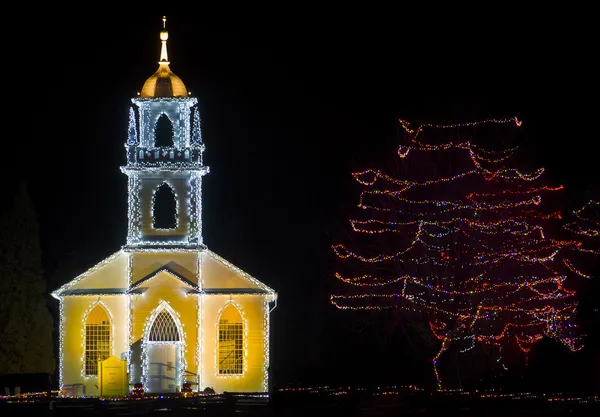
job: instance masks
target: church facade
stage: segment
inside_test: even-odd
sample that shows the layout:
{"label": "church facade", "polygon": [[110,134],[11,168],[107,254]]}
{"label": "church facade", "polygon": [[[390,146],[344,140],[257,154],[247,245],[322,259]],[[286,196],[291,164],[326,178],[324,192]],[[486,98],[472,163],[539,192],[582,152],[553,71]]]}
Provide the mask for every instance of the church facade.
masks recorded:
{"label": "church facade", "polygon": [[202,178],[209,170],[203,163],[203,144],[196,98],[192,97],[181,80],[170,70],[167,51],[168,34],[163,17],[163,29],[160,33],[161,53],[158,70],[145,82],[129,113],[129,127],[126,144],[127,162],[121,169],[128,179],[128,230],[126,244],[117,252],[51,293],[60,302],[59,387],[68,395],[98,396],[98,361],[113,356],[127,361],[129,387],[142,383],[146,393],[174,393],[186,388],[200,391],[210,386],[217,392],[268,392],[270,314],[276,305],[277,297],[275,291],[213,252],[204,245],[202,235]]}

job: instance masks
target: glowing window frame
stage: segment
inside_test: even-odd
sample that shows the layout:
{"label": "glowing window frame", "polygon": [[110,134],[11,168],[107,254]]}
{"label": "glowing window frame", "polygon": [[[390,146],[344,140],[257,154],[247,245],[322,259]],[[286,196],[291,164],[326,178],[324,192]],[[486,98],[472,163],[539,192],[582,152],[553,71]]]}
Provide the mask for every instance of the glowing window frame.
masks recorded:
{"label": "glowing window frame", "polygon": [[[175,141],[176,137],[175,132],[175,125],[169,116],[166,111],[162,111],[155,119],[153,124],[152,135],[152,145],[150,148],[163,150],[172,149],[176,149]],[[159,120],[164,117],[169,121],[171,129],[171,137],[170,139],[171,145],[167,146],[157,146],[157,131]]]}
{"label": "glowing window frame", "polygon": [[104,302],[97,300],[96,302],[92,303],[85,313],[83,317],[81,329],[81,344],[82,348],[81,367],[81,376],[86,379],[94,378],[98,378],[98,375],[92,375],[86,373],[86,340],[87,336],[86,329],[88,317],[91,312],[98,306],[100,306],[105,309],[109,318],[110,322],[110,346],[109,357],[113,355],[114,349],[114,334],[115,336],[114,320],[111,312]]}
{"label": "glowing window frame", "polygon": [[[231,378],[237,379],[245,376],[248,368],[248,321],[240,305],[233,300],[229,300],[222,306],[217,315],[217,318],[215,324],[215,345],[214,356],[215,376],[222,379]],[[224,311],[229,305],[233,305],[234,308],[236,308],[242,319],[242,323],[243,327],[242,331],[243,343],[243,362],[242,373],[238,374],[219,374],[219,325],[220,319]]]}
{"label": "glowing window frame", "polygon": [[[180,215],[179,196],[176,191],[174,185],[170,182],[165,180],[156,187],[153,192],[151,202],[151,221],[152,230],[161,231],[175,231],[179,229],[180,223],[179,219]],[[166,186],[170,188],[172,194],[175,201],[175,227],[171,228],[158,228],[154,227],[155,219],[155,210],[156,196],[160,188],[166,185]]]}

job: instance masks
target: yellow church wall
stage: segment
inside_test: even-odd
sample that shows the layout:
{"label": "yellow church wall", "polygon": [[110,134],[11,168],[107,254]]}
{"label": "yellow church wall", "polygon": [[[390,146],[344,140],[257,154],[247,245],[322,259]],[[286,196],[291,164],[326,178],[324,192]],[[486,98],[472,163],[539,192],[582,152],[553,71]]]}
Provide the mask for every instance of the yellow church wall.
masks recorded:
{"label": "yellow church wall", "polygon": [[198,251],[182,252],[174,252],[166,251],[164,252],[135,252],[131,253],[131,279],[133,284],[162,267],[167,266],[185,278],[197,284],[197,269]]}
{"label": "yellow church wall", "polygon": [[99,303],[107,310],[111,323],[111,355],[120,358],[122,353],[128,351],[128,325],[127,298],[124,294],[115,296],[67,296],[62,299],[62,324],[61,365],[62,388],[67,390],[74,384],[85,384],[85,395],[90,396],[98,395],[97,384],[97,376],[84,376],[84,364],[85,324],[88,313]]}
{"label": "yellow church wall", "polygon": [[183,288],[190,288],[179,279],[166,271],[162,271],[144,283],[140,284],[140,288],[149,287],[143,294],[132,296],[131,307],[132,344],[138,344],[143,342],[145,327],[152,314],[163,302],[167,303],[176,314],[176,318],[182,325],[184,334],[182,337],[185,349],[184,356],[187,370],[197,374],[197,366],[196,349],[198,337],[197,324],[198,320],[197,295],[186,295]]}
{"label": "yellow church wall", "polygon": [[[202,307],[201,366],[202,373],[201,389],[208,387],[214,388],[216,392],[266,392],[268,388],[267,375],[268,353],[268,333],[265,327],[269,325],[265,317],[268,307],[265,303],[265,295],[217,295],[209,294],[201,297]],[[244,362],[242,375],[219,375],[217,362],[218,342],[218,323],[220,314],[229,303],[233,303],[241,314],[244,325]]]}
{"label": "yellow church wall", "polygon": [[84,289],[123,288],[127,288],[128,284],[127,270],[128,254],[124,252],[118,252],[87,271],[75,279],[76,283],[68,288],[71,289]]}

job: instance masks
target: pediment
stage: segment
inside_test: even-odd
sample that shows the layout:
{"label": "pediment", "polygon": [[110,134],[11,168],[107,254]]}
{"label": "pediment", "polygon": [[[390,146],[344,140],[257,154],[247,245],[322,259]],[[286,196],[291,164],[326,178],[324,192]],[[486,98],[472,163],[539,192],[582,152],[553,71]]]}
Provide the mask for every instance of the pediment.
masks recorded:
{"label": "pediment", "polygon": [[180,285],[188,293],[193,293],[198,291],[198,286],[194,283],[170,267],[165,265],[148,274],[129,287],[126,293],[140,293],[152,285],[152,281],[163,275],[167,275],[180,282],[176,283]]}
{"label": "pediment", "polygon": [[[198,276],[190,270],[193,266],[191,254],[184,254],[185,257],[180,256],[183,263],[173,261],[164,263],[168,258],[172,259],[172,254],[150,258],[141,265],[133,262],[133,267],[131,271],[133,284],[129,285],[128,268],[128,257],[136,255],[121,251],[117,252],[78,276],[52,293],[55,298],[72,295],[105,295],[138,294],[144,293],[156,278],[165,274],[174,280],[173,285],[177,285],[189,294],[205,293],[210,294],[265,294],[276,295],[273,289],[210,250],[204,249],[193,256],[200,256],[200,281],[197,285]],[[137,264],[141,266],[141,270],[136,268]],[[154,269],[148,268],[154,264]]]}
{"label": "pediment", "polygon": [[161,268],[166,266],[172,271],[194,283],[197,284],[198,270],[198,257],[199,255],[197,250],[184,251],[168,250],[159,250],[155,251],[134,251],[130,252],[131,261],[130,264],[130,283],[134,284],[146,278],[154,273]]}

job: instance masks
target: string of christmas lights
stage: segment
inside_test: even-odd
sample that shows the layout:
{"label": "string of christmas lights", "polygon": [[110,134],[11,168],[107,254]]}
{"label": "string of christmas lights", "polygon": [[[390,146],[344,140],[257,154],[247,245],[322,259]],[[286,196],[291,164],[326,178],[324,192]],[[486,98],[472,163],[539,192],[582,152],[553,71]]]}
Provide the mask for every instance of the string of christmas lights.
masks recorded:
{"label": "string of christmas lights", "polygon": [[[335,276],[344,285],[341,291],[330,296],[332,304],[341,309],[367,310],[396,309],[423,314],[433,334],[442,344],[433,359],[433,368],[439,389],[443,388],[439,360],[452,346],[465,353],[479,343],[497,348],[500,362],[503,353],[516,343],[525,356],[544,336],[556,339],[574,351],[581,349],[581,339],[575,319],[577,304],[576,291],[581,279],[589,276],[574,266],[570,258],[589,249],[583,247],[580,239],[554,239],[554,223],[562,219],[560,212],[547,212],[542,203],[547,197],[562,190],[563,186],[549,186],[542,182],[543,168],[526,173],[512,166],[517,146],[495,151],[486,150],[460,137],[473,134],[474,128],[520,127],[523,123],[515,117],[451,125],[423,124],[414,129],[403,119],[399,123],[408,135],[408,143],[398,147],[399,164],[412,164],[407,167],[421,166],[421,158],[434,162],[436,176],[416,170],[414,179],[398,178],[394,175],[373,169],[352,173],[361,188],[357,216],[350,219],[351,230],[357,234],[352,244],[336,244],[331,246],[340,263]],[[591,202],[575,213],[580,223],[569,225],[568,229],[579,235],[594,236],[600,229],[586,213],[598,203]],[[445,137],[441,143],[423,140],[424,132],[431,131]],[[451,135],[458,140],[448,140]]]}
{"label": "string of christmas lights", "polygon": [[567,230],[580,235],[588,237],[600,237],[600,201],[589,200],[582,208],[574,211],[576,217],[575,221],[569,223],[564,226]]}

